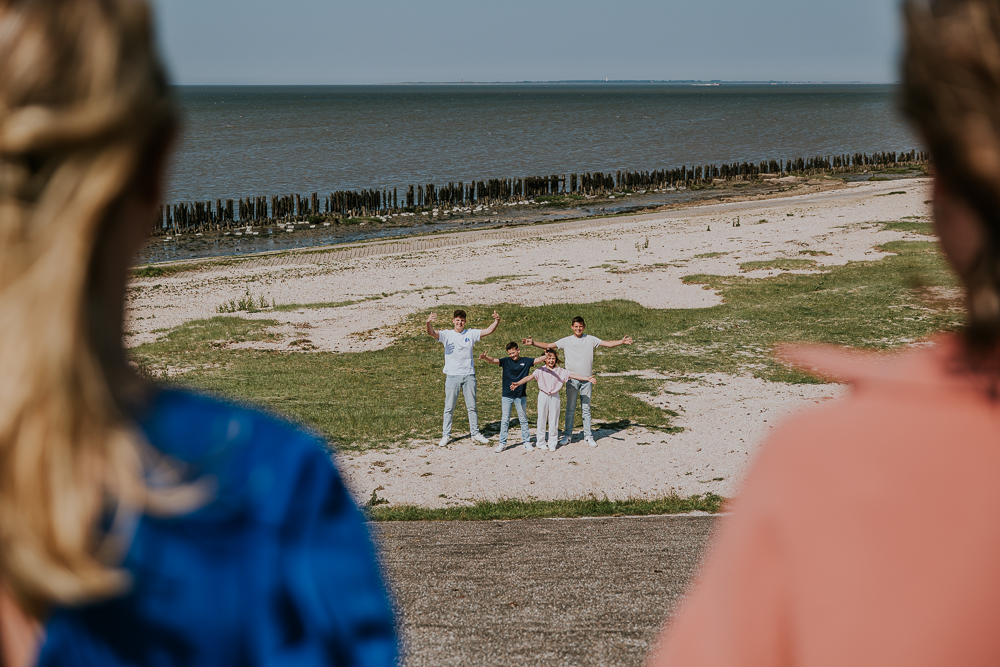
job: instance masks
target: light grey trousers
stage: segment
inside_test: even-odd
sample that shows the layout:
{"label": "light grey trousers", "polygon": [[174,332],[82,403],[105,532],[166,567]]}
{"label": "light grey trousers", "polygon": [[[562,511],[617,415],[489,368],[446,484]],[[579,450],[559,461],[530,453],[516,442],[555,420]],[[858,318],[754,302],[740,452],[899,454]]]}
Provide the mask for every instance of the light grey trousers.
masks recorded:
{"label": "light grey trousers", "polygon": [[570,379],[566,385],[567,400],[564,435],[568,438],[572,437],[577,399],[580,399],[582,412],[584,437],[592,436],[591,427],[591,402],[593,383]]}
{"label": "light grey trousers", "polygon": [[446,398],[443,420],[443,437],[449,437],[452,429],[453,415],[460,390],[463,394],[468,413],[471,435],[479,434],[476,401],[476,375],[447,375],[445,384]]}

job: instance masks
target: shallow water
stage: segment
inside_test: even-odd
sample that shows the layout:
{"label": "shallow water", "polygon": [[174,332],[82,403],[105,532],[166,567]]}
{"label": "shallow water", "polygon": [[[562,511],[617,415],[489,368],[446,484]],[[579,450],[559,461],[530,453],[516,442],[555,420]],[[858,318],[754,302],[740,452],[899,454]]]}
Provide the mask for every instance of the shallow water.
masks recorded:
{"label": "shallow water", "polygon": [[[593,171],[669,169],[700,164],[919,148],[897,111],[893,85],[724,85],[707,87],[673,84],[522,84],[518,85],[433,85],[286,87],[178,87],[177,92],[185,123],[171,170],[166,202],[294,194],[378,187],[404,189],[407,185]],[[517,216],[500,206],[497,216],[483,216],[426,224],[413,219],[414,227],[331,227],[285,233],[275,228],[256,237],[213,234],[155,239],[140,257],[141,263],[276,250],[487,225]],[[535,215],[535,219],[555,219],[626,211],[633,203],[604,204]],[[650,203],[681,202],[696,195],[681,190],[657,195]]]}
{"label": "shallow water", "polygon": [[686,165],[915,148],[919,145],[896,111],[894,87],[883,85],[725,85],[711,87],[659,84],[534,84],[526,85],[435,85],[288,87],[178,87],[185,125],[171,173],[167,202],[382,187],[594,171],[662,169]]}

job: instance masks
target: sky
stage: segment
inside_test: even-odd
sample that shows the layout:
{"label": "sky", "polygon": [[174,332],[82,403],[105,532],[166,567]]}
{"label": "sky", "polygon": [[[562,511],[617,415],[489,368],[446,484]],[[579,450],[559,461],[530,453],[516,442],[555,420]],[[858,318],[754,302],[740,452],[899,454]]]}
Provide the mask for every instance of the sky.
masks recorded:
{"label": "sky", "polygon": [[349,2],[322,0],[151,0],[157,12],[159,39],[175,83],[183,85],[223,84],[369,84],[410,82],[603,80],[848,81],[883,83],[896,81],[900,34],[899,0],[552,0],[503,0],[499,2],[444,0],[369,0]]}

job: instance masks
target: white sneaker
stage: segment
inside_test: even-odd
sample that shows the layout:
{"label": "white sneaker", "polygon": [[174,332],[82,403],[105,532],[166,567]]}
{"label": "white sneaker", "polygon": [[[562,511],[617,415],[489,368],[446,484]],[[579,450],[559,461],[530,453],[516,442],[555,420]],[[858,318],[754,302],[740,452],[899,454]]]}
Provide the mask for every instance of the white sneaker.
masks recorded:
{"label": "white sneaker", "polygon": [[448,444],[451,437],[446,435],[442,437],[438,444],[438,446],[444,446]]}
{"label": "white sneaker", "polygon": [[559,440],[559,444],[562,445],[566,445],[570,443],[570,436],[563,435]]}
{"label": "white sneaker", "polygon": [[480,433],[476,433],[471,436],[472,440],[478,443],[483,444],[487,444],[491,441]]}
{"label": "white sneaker", "polygon": [[549,451],[556,451],[557,447],[556,441],[554,439],[549,441],[548,446]]}
{"label": "white sneaker", "polygon": [[494,450],[495,453],[499,453],[503,451],[506,447],[506,443],[498,443],[498,444]]}
{"label": "white sneaker", "polygon": [[597,447],[597,443],[596,442],[592,436],[586,436],[585,438],[585,442],[591,447]]}
{"label": "white sneaker", "polygon": [[525,442],[523,445],[524,449],[528,451],[532,451],[534,449],[533,445],[529,442]]}

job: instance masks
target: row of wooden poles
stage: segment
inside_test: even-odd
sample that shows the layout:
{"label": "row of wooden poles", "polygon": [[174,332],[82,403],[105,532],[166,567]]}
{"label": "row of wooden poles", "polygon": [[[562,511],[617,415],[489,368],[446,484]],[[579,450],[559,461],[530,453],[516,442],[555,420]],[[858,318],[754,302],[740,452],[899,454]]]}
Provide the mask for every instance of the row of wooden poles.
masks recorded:
{"label": "row of wooden poles", "polygon": [[852,173],[910,166],[927,162],[929,156],[923,151],[912,150],[904,152],[859,153],[784,160],[715,164],[661,170],[601,172],[451,183],[438,187],[433,184],[409,186],[400,198],[397,188],[333,191],[328,197],[291,195],[233,199],[164,205],[153,229],[154,236],[233,229],[279,223],[334,221],[343,218],[381,216],[437,207],[468,207],[501,205],[531,200],[536,197],[571,194],[586,195],[607,195],[617,192],[698,186],[717,181],[741,181],[792,175],[813,175],[819,173]]}

